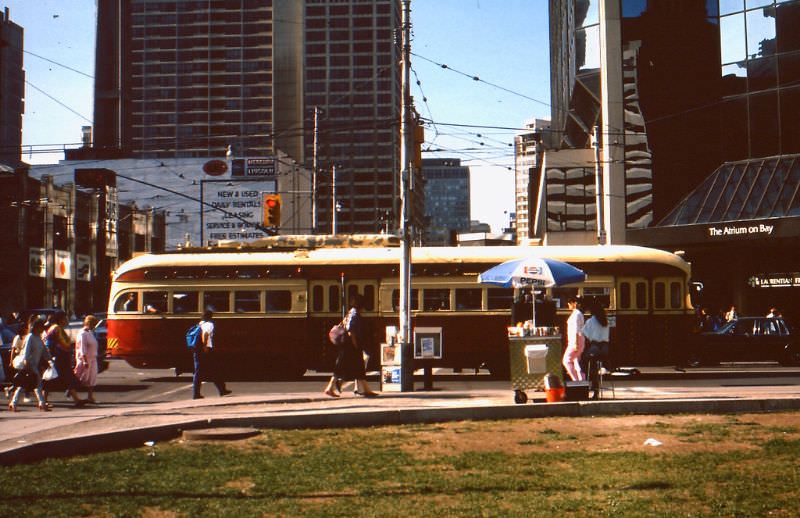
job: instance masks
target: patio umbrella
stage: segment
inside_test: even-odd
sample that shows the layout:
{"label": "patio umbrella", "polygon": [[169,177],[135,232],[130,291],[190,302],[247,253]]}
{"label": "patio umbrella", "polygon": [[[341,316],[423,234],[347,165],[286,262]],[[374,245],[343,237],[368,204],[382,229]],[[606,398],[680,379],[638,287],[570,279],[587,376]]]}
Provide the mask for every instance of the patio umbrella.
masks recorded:
{"label": "patio umbrella", "polygon": [[[523,287],[542,288],[558,286],[581,282],[587,278],[585,272],[567,263],[553,259],[538,257],[529,257],[507,261],[495,266],[479,275],[478,282],[484,284],[491,284],[503,287]],[[533,302],[533,323],[535,327],[535,296]]]}

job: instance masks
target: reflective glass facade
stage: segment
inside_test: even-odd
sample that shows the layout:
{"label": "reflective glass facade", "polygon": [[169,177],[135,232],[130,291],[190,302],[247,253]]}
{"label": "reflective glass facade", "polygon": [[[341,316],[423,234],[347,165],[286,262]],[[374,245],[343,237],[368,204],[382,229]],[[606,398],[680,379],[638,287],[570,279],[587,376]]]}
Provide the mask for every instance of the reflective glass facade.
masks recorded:
{"label": "reflective glass facade", "polygon": [[721,0],[719,17],[720,37],[720,72],[723,102],[722,107],[722,126],[725,130],[725,137],[722,142],[724,159],[731,160],[800,152],[800,130],[795,119],[800,107],[800,2],[793,0]]}
{"label": "reflective glass facade", "polygon": [[[622,18],[620,40],[623,77],[617,78],[622,84],[624,115],[621,128],[609,128],[607,138],[624,148],[625,201],[626,225],[628,229],[646,228],[663,219],[687,195],[723,163],[800,152],[800,126],[797,122],[800,102],[800,0],[551,0],[551,76],[553,83],[553,132],[560,147],[589,148],[589,134],[600,119],[600,88],[594,55],[609,59],[599,52],[599,39],[591,35],[600,3],[618,1]],[[594,195],[589,185],[586,196]]]}
{"label": "reflective glass facade", "polygon": [[426,222],[424,239],[426,245],[453,245],[450,241],[451,231],[468,231],[470,227],[470,170],[468,166],[462,166],[460,159],[424,159],[422,165],[423,175],[425,183],[425,212]]}

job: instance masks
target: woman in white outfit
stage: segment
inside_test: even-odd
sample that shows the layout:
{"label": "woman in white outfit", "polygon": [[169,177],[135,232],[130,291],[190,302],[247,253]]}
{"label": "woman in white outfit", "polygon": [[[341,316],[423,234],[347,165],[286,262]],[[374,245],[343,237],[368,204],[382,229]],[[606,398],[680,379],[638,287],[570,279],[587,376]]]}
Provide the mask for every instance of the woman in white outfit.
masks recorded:
{"label": "woman in white outfit", "polygon": [[74,371],[75,376],[82,385],[87,388],[88,394],[87,401],[94,404],[96,402],[93,396],[95,386],[97,382],[98,368],[97,356],[98,354],[98,343],[94,334],[93,329],[97,325],[98,319],[92,315],[87,315],[84,320],[84,325],[77,337],[75,350],[76,364]]}
{"label": "woman in white outfit", "polygon": [[571,313],[567,321],[567,346],[563,358],[563,364],[570,378],[574,381],[580,381],[586,379],[580,365],[580,361],[584,347],[584,337],[583,333],[584,323],[584,318],[583,314],[578,307],[578,302],[576,298],[570,298],[567,303]]}

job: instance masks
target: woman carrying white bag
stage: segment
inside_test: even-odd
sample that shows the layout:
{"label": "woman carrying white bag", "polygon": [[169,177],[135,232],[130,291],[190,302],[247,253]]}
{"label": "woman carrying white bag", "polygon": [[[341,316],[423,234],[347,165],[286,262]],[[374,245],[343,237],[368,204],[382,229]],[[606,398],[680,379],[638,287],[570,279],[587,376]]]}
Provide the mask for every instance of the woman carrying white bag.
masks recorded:
{"label": "woman carrying white bag", "polygon": [[[51,363],[51,356],[41,338],[45,326],[43,321],[37,318],[30,323],[30,331],[25,337],[20,353],[15,357],[13,362],[18,371],[15,377],[15,390],[11,401],[8,406],[10,411],[17,412],[17,404],[22,394],[27,390],[33,390],[37,398],[39,411],[50,411],[50,407],[46,402],[42,393],[41,384],[41,375],[40,366],[44,363]],[[21,356],[22,360],[17,359]]]}

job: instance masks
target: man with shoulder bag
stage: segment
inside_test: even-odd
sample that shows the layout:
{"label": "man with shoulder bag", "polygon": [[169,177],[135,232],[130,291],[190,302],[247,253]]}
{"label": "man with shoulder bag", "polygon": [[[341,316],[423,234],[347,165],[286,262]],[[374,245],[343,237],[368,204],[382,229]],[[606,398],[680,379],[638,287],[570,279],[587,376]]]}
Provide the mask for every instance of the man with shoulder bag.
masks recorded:
{"label": "man with shoulder bag", "polygon": [[207,379],[215,384],[220,396],[224,396],[232,392],[226,388],[225,382],[221,378],[219,374],[220,369],[214,363],[214,345],[213,341],[215,328],[212,311],[206,310],[203,315],[202,319],[199,323],[200,332],[200,336],[197,343],[193,345],[194,371],[192,388],[193,390],[193,399],[200,399],[204,397],[201,394],[201,385],[203,380]]}

